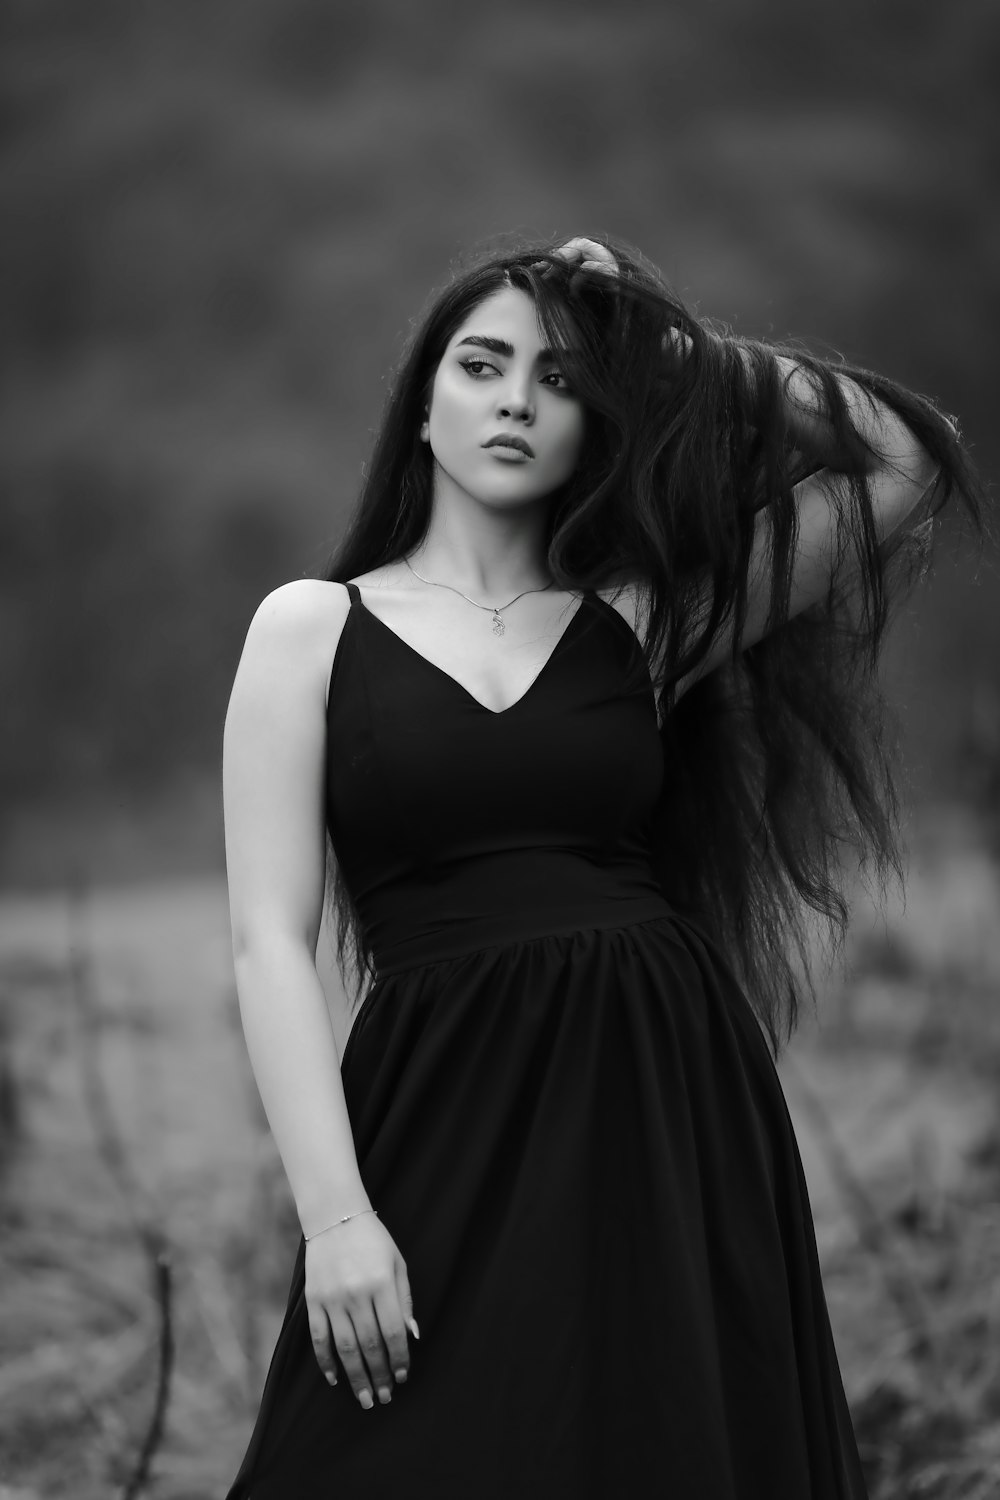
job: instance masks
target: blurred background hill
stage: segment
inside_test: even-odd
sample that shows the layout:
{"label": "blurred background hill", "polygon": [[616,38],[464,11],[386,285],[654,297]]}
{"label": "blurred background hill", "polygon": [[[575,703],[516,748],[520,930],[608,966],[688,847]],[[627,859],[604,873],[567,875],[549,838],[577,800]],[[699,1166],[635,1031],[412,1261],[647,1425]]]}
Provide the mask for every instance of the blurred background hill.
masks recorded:
{"label": "blurred background hill", "polygon": [[[997,10],[990,0],[845,0],[833,10],[790,0],[625,0],[618,4],[511,1],[503,7],[407,0],[168,0],[9,0],[0,10],[2,121],[0,296],[4,357],[0,427],[0,668],[6,729],[0,741],[0,880],[19,885],[220,865],[218,768],[224,707],[249,617],[262,594],[285,579],[317,570],[351,507],[390,373],[414,316],[454,263],[501,233],[610,233],[636,243],[698,310],[754,335],[797,338],[892,374],[958,414],[983,472],[997,473],[995,350],[1000,246]],[[999,742],[996,565],[989,553],[977,567],[946,525],[936,574],[896,626],[886,664],[916,794],[947,798],[987,784]]]}

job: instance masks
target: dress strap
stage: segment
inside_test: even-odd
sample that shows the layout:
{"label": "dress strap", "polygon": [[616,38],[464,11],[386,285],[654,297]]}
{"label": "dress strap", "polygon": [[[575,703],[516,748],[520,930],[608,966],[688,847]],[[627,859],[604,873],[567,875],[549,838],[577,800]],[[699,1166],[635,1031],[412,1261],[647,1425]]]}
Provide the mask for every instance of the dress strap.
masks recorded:
{"label": "dress strap", "polygon": [[355,604],[362,608],[359,588],[354,584],[348,581],[345,585],[348,592],[350,604],[348,615],[341,630],[334,653],[327,685],[326,701],[328,713],[333,702],[334,688],[339,667],[344,654],[344,642],[349,633],[349,623],[354,613],[353,629],[358,630],[358,618],[354,611]]}

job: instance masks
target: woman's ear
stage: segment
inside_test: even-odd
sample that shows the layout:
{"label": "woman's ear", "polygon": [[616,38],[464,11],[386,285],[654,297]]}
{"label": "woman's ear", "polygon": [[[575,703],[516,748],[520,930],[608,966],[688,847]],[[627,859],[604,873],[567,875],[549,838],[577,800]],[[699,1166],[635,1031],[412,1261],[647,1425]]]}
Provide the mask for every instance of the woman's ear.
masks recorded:
{"label": "woman's ear", "polygon": [[424,411],[424,419],[419,430],[419,435],[422,442],[429,442],[429,408],[425,406]]}

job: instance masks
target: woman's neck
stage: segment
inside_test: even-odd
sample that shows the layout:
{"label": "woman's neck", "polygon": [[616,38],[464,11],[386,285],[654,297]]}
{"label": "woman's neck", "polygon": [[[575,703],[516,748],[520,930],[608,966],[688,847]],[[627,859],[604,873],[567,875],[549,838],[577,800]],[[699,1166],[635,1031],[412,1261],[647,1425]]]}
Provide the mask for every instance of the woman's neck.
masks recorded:
{"label": "woman's neck", "polygon": [[545,516],[538,507],[525,507],[513,512],[498,512],[478,507],[474,513],[445,511],[434,506],[426,534],[409,558],[417,572],[436,582],[444,582],[488,598],[533,587],[543,587],[550,579],[544,544]]}

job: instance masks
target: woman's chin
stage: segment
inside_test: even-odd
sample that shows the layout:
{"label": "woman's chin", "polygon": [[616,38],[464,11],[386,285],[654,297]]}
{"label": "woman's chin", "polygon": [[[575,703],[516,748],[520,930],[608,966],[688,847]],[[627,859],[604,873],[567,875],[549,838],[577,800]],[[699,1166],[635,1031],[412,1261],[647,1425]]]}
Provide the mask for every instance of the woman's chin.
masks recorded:
{"label": "woman's chin", "polygon": [[471,476],[466,484],[455,480],[453,476],[439,474],[435,489],[437,503],[447,503],[453,498],[460,503],[465,500],[490,509],[511,510],[547,502],[553,493],[552,487],[539,485],[536,477],[532,478],[525,474],[526,465],[498,466],[496,473],[485,478],[481,475]]}

